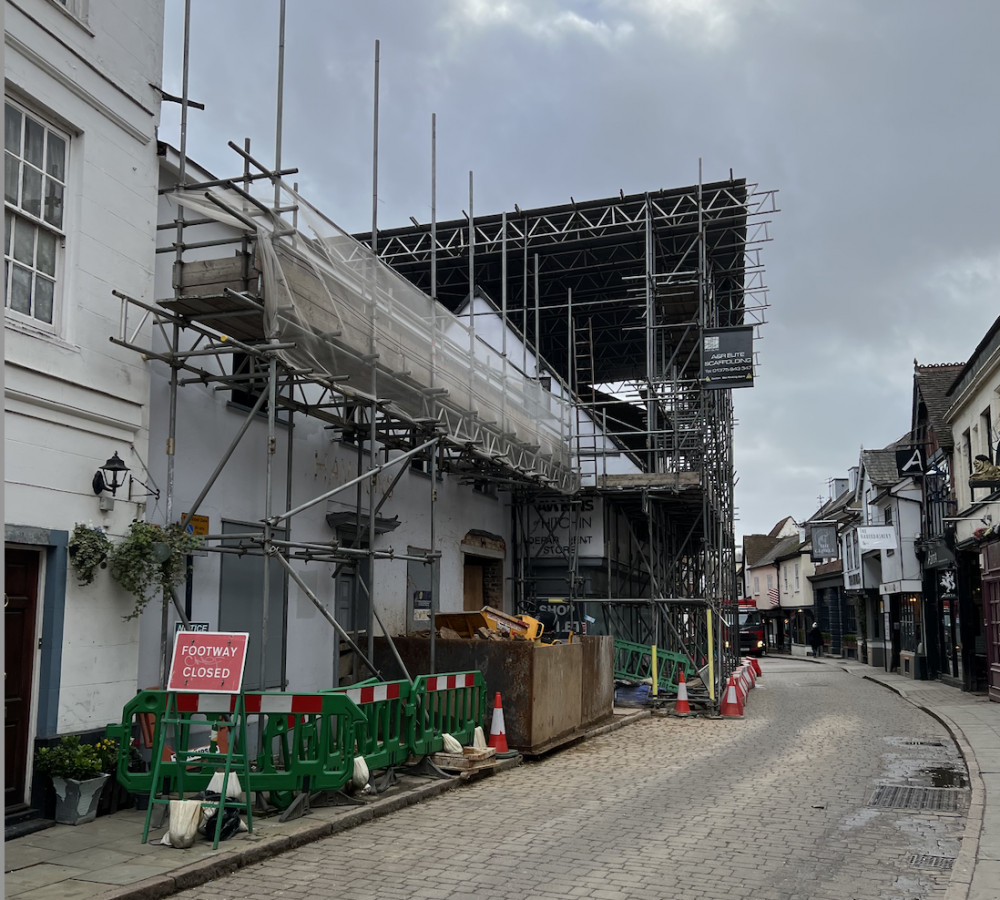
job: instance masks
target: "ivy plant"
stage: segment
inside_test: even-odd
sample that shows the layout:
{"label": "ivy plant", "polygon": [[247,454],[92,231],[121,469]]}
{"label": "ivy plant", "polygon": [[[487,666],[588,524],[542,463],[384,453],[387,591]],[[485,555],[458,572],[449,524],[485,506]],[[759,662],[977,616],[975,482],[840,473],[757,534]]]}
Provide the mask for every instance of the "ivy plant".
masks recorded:
{"label": "ivy plant", "polygon": [[109,561],[111,577],[123,588],[136,598],[135,607],[125,619],[130,620],[139,616],[147,604],[160,592],[166,592],[182,582],[187,575],[187,556],[200,547],[200,539],[182,530],[179,524],[172,524],[165,527],[142,521],[133,521],[126,536],[112,548]]}
{"label": "ivy plant", "polygon": [[93,583],[98,568],[106,568],[112,547],[111,541],[102,529],[77,523],[73,528],[67,547],[70,563],[81,586]]}

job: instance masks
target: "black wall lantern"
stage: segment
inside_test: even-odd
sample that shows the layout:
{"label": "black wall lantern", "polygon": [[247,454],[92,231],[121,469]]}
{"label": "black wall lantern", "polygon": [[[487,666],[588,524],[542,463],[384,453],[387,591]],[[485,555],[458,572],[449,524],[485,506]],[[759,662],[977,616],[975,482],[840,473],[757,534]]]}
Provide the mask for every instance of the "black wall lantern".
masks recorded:
{"label": "black wall lantern", "polygon": [[105,491],[109,491],[114,496],[118,488],[124,486],[126,474],[130,471],[115,451],[112,457],[106,461],[104,465],[100,466],[94,476],[92,483],[94,493],[98,495]]}

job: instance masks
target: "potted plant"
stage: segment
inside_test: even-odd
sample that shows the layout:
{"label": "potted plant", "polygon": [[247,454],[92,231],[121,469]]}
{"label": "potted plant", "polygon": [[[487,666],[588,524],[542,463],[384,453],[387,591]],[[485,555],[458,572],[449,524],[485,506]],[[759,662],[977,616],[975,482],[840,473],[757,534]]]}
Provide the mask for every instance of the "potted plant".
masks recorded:
{"label": "potted plant", "polygon": [[124,618],[128,620],[136,618],[159,591],[167,592],[183,580],[187,572],[187,556],[200,546],[200,539],[182,530],[179,524],[172,524],[165,527],[137,520],[132,522],[127,534],[111,551],[109,561],[111,576],[122,587],[136,597],[134,609]]}
{"label": "potted plant", "polygon": [[108,564],[108,557],[112,547],[111,541],[101,528],[77,523],[73,528],[67,547],[70,562],[80,585],[87,585],[93,582],[98,568],[106,568]]}
{"label": "potted plant", "polygon": [[78,735],[65,735],[54,746],[38,748],[35,757],[35,768],[37,772],[48,775],[52,781],[56,796],[55,820],[62,824],[76,825],[95,820],[102,789],[109,776],[109,769],[117,753],[117,745],[112,741],[105,740],[96,745],[82,743]]}

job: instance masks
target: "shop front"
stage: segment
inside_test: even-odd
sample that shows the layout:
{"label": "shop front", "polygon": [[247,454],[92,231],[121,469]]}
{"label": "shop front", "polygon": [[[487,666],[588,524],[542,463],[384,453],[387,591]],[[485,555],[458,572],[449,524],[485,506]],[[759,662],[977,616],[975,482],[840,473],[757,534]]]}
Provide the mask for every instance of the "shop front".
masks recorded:
{"label": "shop front", "polygon": [[961,688],[962,672],[958,633],[959,625],[958,609],[956,559],[947,541],[942,536],[923,542],[919,552],[923,577],[922,586],[927,678],[941,680]]}
{"label": "shop front", "polygon": [[987,668],[987,687],[990,700],[1000,702],[1000,540],[994,540],[981,546],[982,596],[984,616],[984,638]]}

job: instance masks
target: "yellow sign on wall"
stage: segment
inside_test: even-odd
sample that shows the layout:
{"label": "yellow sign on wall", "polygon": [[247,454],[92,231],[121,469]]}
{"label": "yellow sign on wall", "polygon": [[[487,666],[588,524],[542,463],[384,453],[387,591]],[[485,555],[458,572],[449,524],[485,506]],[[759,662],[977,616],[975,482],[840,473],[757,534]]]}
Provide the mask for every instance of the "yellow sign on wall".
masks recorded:
{"label": "yellow sign on wall", "polygon": [[[196,536],[205,536],[209,534],[209,517],[202,515],[193,515],[186,529],[187,533]],[[186,513],[182,515],[182,520],[186,517]]]}

